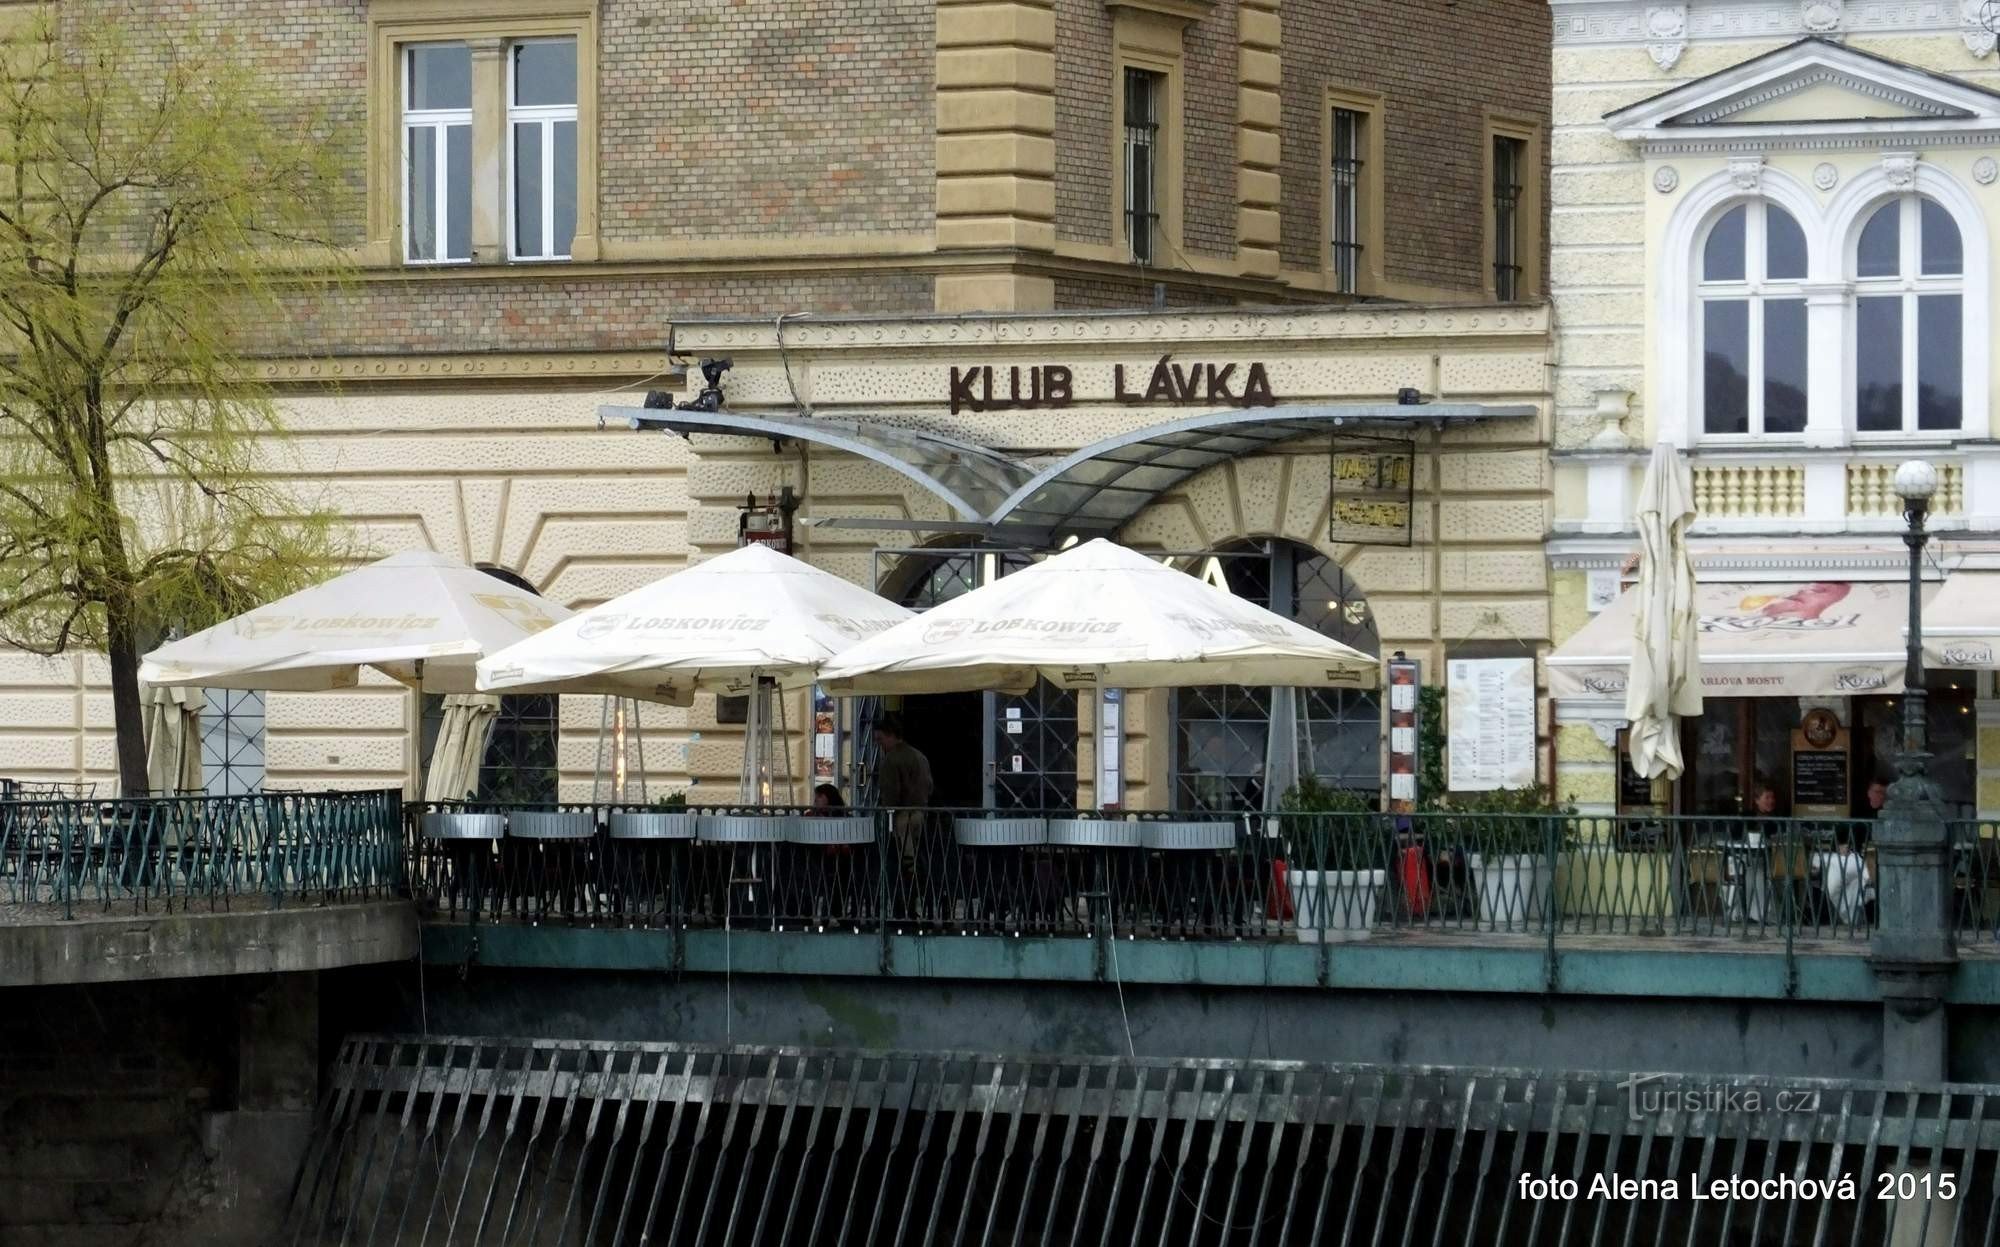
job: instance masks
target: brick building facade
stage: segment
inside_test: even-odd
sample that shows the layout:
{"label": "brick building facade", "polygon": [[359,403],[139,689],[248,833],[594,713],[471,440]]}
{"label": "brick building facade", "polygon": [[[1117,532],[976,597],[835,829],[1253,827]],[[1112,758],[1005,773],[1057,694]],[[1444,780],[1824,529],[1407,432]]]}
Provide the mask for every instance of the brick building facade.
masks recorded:
{"label": "brick building facade", "polygon": [[[734,544],[744,493],[800,492],[801,553],[865,584],[895,564],[889,546],[966,546],[986,539],[886,467],[824,447],[698,434],[688,441],[598,429],[598,409],[668,384],[670,352],[735,355],[728,408],[785,417],[814,414],[951,434],[1036,471],[1057,456],[1202,412],[1185,404],[1122,401],[1104,388],[1113,367],[1149,371],[1161,356],[1269,366],[1279,408],[1367,412],[1414,446],[1415,498],[1400,547],[1333,541],[1324,439],[1210,469],[1137,516],[1119,538],[1144,548],[1233,550],[1274,541],[1345,590],[1381,641],[1433,663],[1504,626],[1532,652],[1549,634],[1540,552],[1547,525],[1547,319],[1541,301],[1549,10],[1534,0],[842,0],[698,0],[668,7],[625,0],[393,0],[150,0],[146,29],[239,39],[289,96],[321,112],[353,165],[355,281],[298,295],[295,315],[256,344],[291,437],[279,455],[304,500],[346,515],[360,552],[436,549],[507,575],[573,608],[600,603]],[[425,766],[426,705],[384,679],[355,690],[209,706],[238,757],[221,784],[415,786]],[[0,654],[0,776],[109,782],[113,743],[102,659]],[[657,786],[720,794],[742,771],[739,733],[705,697],[688,710],[646,710],[648,770]],[[1065,409],[952,413],[946,380],[953,368],[1030,366],[1050,359],[1103,373]],[[1189,789],[1166,698],[1134,707],[1125,773],[1133,800],[1170,805]],[[567,696],[545,714],[563,798],[590,799],[599,758],[600,700]],[[1401,390],[1495,417],[1421,423],[1394,408]],[[831,515],[935,525],[917,532],[812,529]],[[1503,217],[1493,194],[1501,145],[1515,166]],[[1087,748],[1073,749],[1077,795],[1092,791]],[[1502,234],[1511,253],[1512,289],[1495,288]]]}
{"label": "brick building facade", "polygon": [[[204,0],[134,6],[147,30],[235,38],[290,98],[326,116],[329,139],[352,157],[356,203],[346,233],[365,263],[361,289],[306,314],[300,343],[269,342],[271,354],[531,349],[624,349],[660,343],[659,326],[681,315],[1273,304],[1358,296],[1452,301],[1493,296],[1492,141],[1511,122],[1528,138],[1536,175],[1521,191],[1522,241],[1538,259],[1549,73],[1547,8],[1530,0],[1366,0],[908,0],[654,5],[628,0],[500,0],[472,17],[446,0]],[[575,167],[553,175],[576,190],[575,244],[564,261],[510,261],[511,155],[503,59],[521,42],[574,40]],[[411,47],[470,43],[469,161],[474,236],[465,266],[411,265],[407,157]],[[1148,264],[1134,265],[1123,219],[1123,74],[1138,66],[1157,72],[1164,97],[1155,135],[1161,237]],[[1369,256],[1349,291],[1328,274],[1329,106],[1334,99],[1360,102],[1377,134],[1359,167],[1361,210],[1351,226]],[[497,208],[481,227],[482,196]]]}

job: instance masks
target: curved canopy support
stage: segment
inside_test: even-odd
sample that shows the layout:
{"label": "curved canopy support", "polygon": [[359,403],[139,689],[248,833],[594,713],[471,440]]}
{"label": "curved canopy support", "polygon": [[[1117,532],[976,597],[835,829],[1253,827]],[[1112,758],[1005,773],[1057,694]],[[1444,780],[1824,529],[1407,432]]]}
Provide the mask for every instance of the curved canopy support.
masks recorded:
{"label": "curved canopy support", "polygon": [[600,419],[622,421],[634,428],[801,440],[858,455],[901,474],[950,506],[958,520],[1026,545],[1045,545],[1072,534],[1081,539],[1114,535],[1158,497],[1211,466],[1306,437],[1354,425],[1386,426],[1537,415],[1533,404],[1492,405],[1471,403],[1353,403],[1234,409],[1211,412],[1145,426],[1086,446],[1039,470],[968,441],[887,424],[832,418],[608,406],[600,409]]}
{"label": "curved canopy support", "polygon": [[951,507],[956,518],[976,524],[1033,474],[1029,467],[971,442],[892,425],[833,418],[613,406],[599,408],[600,420],[625,422],[635,429],[655,429],[682,434],[703,433],[804,441],[853,454],[899,473]]}
{"label": "curved canopy support", "polygon": [[996,529],[1046,541],[1072,532],[1082,539],[1114,535],[1163,493],[1211,466],[1305,437],[1360,423],[1402,423],[1535,415],[1536,406],[1432,403],[1307,405],[1217,411],[1147,426],[1103,440],[1065,456],[1019,487],[988,517]]}

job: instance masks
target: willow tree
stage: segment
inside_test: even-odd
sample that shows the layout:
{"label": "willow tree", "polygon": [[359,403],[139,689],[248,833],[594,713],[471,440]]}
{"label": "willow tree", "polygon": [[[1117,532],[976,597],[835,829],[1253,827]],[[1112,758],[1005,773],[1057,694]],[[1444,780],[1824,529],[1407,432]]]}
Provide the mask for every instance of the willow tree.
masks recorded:
{"label": "willow tree", "polygon": [[171,628],[194,629],[292,588],[323,565],[329,531],[324,515],[273,470],[284,454],[274,397],[246,362],[257,353],[287,351],[291,317],[339,267],[336,231],[345,199],[336,147],[220,38],[119,22],[110,6],[66,4],[26,19],[0,49],[6,61],[0,92],[0,641],[40,654],[99,649],[108,657],[121,783],[127,793],[144,791],[147,776],[137,669],[140,652]]}

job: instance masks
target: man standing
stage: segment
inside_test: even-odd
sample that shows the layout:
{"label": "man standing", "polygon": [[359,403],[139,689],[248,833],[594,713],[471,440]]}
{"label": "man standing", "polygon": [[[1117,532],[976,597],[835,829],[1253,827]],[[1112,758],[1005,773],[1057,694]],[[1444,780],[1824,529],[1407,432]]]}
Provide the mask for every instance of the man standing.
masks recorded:
{"label": "man standing", "polygon": [[892,812],[892,831],[908,888],[913,898],[930,890],[922,886],[920,856],[925,838],[926,810],[932,798],[933,780],[928,758],[904,739],[902,725],[895,715],[886,715],[873,728],[877,752],[876,775],[877,801]]}

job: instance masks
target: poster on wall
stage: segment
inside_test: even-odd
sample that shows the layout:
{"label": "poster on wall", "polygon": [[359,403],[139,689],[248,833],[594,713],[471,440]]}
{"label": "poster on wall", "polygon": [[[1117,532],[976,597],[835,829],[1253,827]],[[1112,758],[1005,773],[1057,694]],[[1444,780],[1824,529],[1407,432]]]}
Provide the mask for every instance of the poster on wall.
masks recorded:
{"label": "poster on wall", "polygon": [[1453,791],[1487,791],[1529,788],[1536,783],[1536,718],[1534,661],[1528,657],[1497,659],[1452,659],[1447,662],[1448,784]]}

